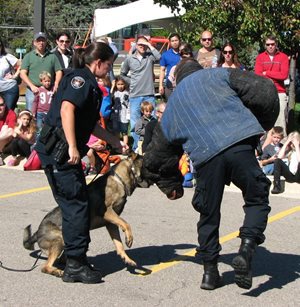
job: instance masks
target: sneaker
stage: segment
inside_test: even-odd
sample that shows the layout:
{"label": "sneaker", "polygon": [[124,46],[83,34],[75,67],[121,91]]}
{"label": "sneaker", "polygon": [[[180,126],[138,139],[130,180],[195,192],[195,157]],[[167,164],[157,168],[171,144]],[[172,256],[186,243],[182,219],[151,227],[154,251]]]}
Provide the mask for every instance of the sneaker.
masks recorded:
{"label": "sneaker", "polygon": [[17,161],[17,159],[16,158],[12,158],[8,161],[7,165],[10,166],[15,166]]}

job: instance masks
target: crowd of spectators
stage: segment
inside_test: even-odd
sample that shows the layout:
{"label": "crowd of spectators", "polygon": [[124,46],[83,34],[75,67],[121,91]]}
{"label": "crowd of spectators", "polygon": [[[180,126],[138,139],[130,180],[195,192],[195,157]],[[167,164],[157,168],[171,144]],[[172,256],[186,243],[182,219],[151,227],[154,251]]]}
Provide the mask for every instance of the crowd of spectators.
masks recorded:
{"label": "crowd of spectators", "polygon": [[[169,34],[169,49],[161,54],[151,43],[151,36],[137,36],[134,47],[127,56],[121,66],[120,74],[116,77],[112,69],[106,78],[97,80],[103,95],[103,99],[100,111],[103,126],[121,138],[125,144],[129,144],[133,150],[142,154],[147,146],[141,145],[144,139],[150,142],[153,128],[161,116],[169,98],[176,86],[176,66],[184,58],[195,60],[205,69],[231,68],[235,69],[246,70],[245,66],[239,61],[237,48],[230,42],[225,42],[219,49],[215,47],[212,32],[207,30],[201,33],[199,42],[201,46],[199,50],[194,51],[192,45],[182,41],[180,35],[176,33]],[[68,32],[62,32],[57,34],[55,39],[56,47],[50,51],[47,47],[48,39],[46,33],[41,32],[34,34],[33,43],[33,50],[26,54],[22,62],[11,54],[7,53],[3,42],[0,39],[0,161],[1,166],[7,154],[12,154],[8,164],[12,166],[17,164],[17,156],[29,157],[30,149],[34,148],[34,143],[43,125],[43,121],[51,105],[52,97],[56,92],[63,75],[72,69],[72,58],[73,54],[72,39]],[[287,123],[288,99],[284,82],[288,77],[289,69],[289,57],[279,50],[276,37],[271,35],[264,40],[265,50],[256,57],[254,73],[263,76],[272,80],[276,86],[280,103],[280,112],[274,128],[266,133],[263,139],[263,152],[257,154],[259,162],[264,172],[268,175],[273,174],[277,159],[280,159],[278,154],[287,137],[286,127]],[[20,77],[26,85],[26,108],[23,117],[27,117],[28,125],[32,122],[37,128],[30,128],[31,134],[29,139],[25,122],[18,113],[13,115],[19,96],[18,78]],[[154,63],[160,63],[158,93],[155,92],[155,84]],[[108,38],[104,37],[100,40],[112,47],[116,58],[118,54],[115,44]],[[23,150],[15,151],[15,144],[20,144],[20,138]],[[24,141],[31,146],[24,146]],[[295,137],[293,143],[298,142]]]}

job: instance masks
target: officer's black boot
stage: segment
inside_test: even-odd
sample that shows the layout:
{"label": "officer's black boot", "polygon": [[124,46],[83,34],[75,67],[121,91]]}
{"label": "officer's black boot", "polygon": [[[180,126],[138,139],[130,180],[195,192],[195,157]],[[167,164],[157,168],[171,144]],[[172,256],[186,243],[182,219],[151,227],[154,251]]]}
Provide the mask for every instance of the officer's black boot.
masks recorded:
{"label": "officer's black boot", "polygon": [[251,288],[252,284],[252,274],[251,265],[252,259],[255,249],[257,245],[254,239],[243,238],[240,247],[238,255],[233,259],[232,264],[233,269],[234,267],[235,273],[235,282],[240,288],[249,289]]}
{"label": "officer's black boot", "polygon": [[204,262],[204,272],[202,282],[200,288],[201,286],[201,289],[209,290],[213,290],[221,286],[221,278],[219,274],[217,262],[216,261],[214,262]]}
{"label": "officer's black boot", "polygon": [[88,263],[85,257],[79,257],[77,258],[67,258],[67,261],[65,269],[63,274],[62,279],[65,282],[80,282],[90,284],[100,283],[102,280],[102,276],[100,272],[92,269],[92,268]]}
{"label": "officer's black boot", "polygon": [[281,185],[280,180],[274,180],[273,183],[273,189],[271,191],[272,194],[279,194],[284,192],[284,190],[282,186]]}

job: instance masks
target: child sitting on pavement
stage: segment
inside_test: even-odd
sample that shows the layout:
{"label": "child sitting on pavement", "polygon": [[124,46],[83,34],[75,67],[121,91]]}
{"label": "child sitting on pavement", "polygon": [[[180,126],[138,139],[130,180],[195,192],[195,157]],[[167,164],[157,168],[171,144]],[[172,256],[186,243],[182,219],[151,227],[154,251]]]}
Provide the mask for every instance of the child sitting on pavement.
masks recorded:
{"label": "child sitting on pavement", "polygon": [[267,175],[272,175],[274,170],[274,162],[277,158],[279,152],[282,146],[282,144],[280,143],[284,136],[284,132],[282,127],[278,126],[274,126],[271,132],[271,143],[268,145],[263,149],[263,153],[260,159],[260,165],[262,166],[263,172]]}
{"label": "child sitting on pavement", "polygon": [[12,158],[8,161],[7,166],[13,166],[17,165],[17,155],[28,158],[31,152],[31,146],[34,144],[35,138],[36,129],[32,114],[29,110],[25,110],[20,112],[17,121],[17,125],[14,130],[13,134],[13,138],[11,142],[4,147],[3,152],[5,154],[11,154]]}
{"label": "child sitting on pavement", "polygon": [[[280,178],[282,175],[286,180],[287,182],[292,183],[296,182],[300,184],[300,135],[298,131],[294,131],[289,134],[286,141],[279,152],[278,157],[274,162],[274,183],[273,181],[274,186],[270,193],[275,194],[284,193],[284,187],[281,183]],[[288,157],[288,167],[282,159]]]}

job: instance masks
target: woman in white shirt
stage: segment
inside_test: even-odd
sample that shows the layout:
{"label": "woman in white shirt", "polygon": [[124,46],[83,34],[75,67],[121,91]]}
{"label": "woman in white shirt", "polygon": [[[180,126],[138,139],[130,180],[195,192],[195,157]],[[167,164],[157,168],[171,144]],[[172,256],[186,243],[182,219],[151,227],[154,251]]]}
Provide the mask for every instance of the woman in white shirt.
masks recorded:
{"label": "woman in white shirt", "polygon": [[[274,187],[271,191],[272,194],[278,194],[284,192],[284,187],[281,186],[280,180],[280,176],[283,176],[286,180],[286,181],[291,183],[295,182],[300,183],[300,136],[299,132],[295,131],[289,134],[286,141],[280,151],[278,155],[278,159],[274,160]],[[281,160],[288,157],[289,162],[288,166]]]}
{"label": "woman in white shirt", "polygon": [[18,84],[16,79],[18,78],[20,71],[20,65],[19,61],[16,57],[11,54],[7,53],[4,46],[3,42],[0,38],[0,92],[4,98],[7,108],[14,110],[16,106],[19,96],[19,89]]}

